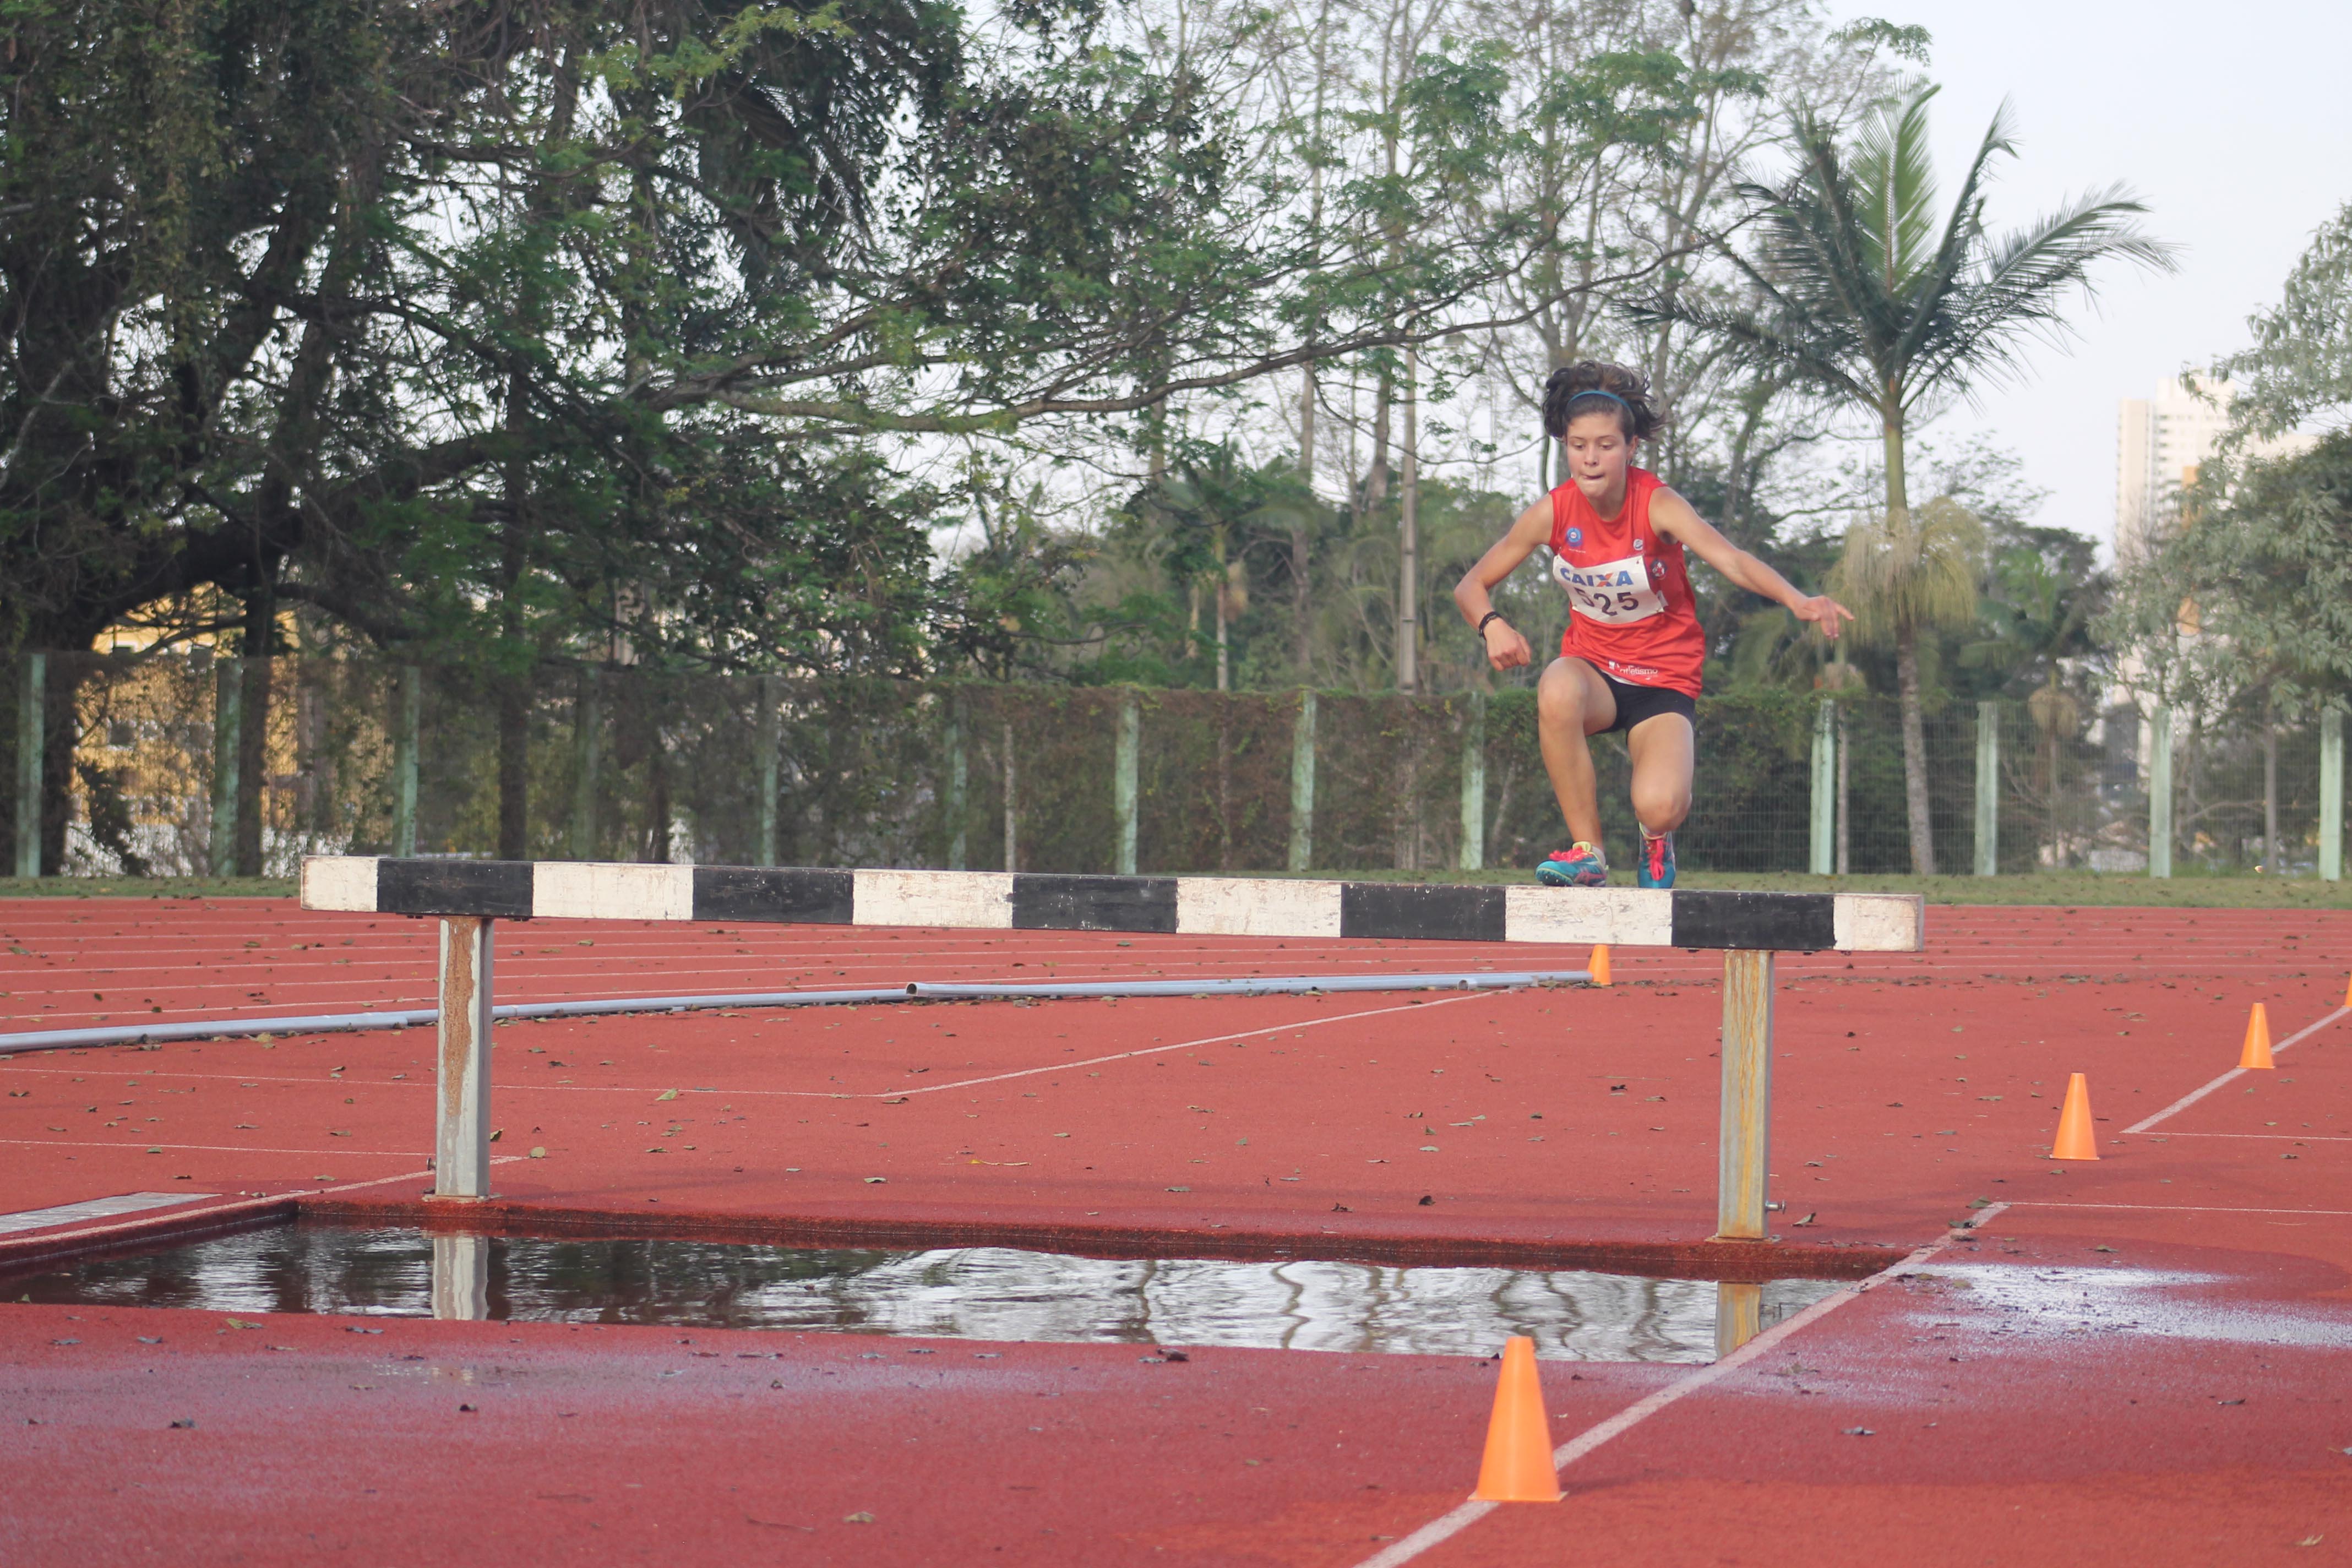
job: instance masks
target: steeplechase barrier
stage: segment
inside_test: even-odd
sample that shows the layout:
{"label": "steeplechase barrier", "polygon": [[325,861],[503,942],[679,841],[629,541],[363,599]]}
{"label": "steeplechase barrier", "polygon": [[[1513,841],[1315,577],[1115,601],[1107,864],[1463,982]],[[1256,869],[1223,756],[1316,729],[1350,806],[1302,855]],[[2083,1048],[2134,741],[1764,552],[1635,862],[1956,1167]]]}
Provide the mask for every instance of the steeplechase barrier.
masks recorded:
{"label": "steeplechase barrier", "polygon": [[1915,895],[1442,885],[1257,878],[1150,877],[887,869],[709,867],[312,856],[303,862],[301,903],[305,909],[439,918],[438,1078],[434,1197],[457,1203],[488,1198],[493,930],[496,921],[568,919],[1118,932],[1124,934],[1664,947],[1725,952],[1717,1239],[1766,1240],[1774,955],[1781,952],[1919,952],[1924,945],[1924,899]]}

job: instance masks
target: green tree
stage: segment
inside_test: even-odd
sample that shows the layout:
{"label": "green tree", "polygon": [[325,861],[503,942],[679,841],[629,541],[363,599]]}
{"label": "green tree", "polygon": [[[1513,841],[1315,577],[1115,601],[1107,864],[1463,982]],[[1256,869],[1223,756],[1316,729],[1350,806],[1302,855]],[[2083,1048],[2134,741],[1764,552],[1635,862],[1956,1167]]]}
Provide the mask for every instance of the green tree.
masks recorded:
{"label": "green tree", "polygon": [[2091,628],[2105,606],[2110,579],[2094,565],[2095,542],[2063,529],[2001,527],[1987,523],[1985,584],[1975,636],[1958,649],[1958,665],[1983,677],[1978,689],[1986,694],[2013,696],[2061,687],[2066,678],[2066,662],[2095,659],[2101,651]]}
{"label": "green tree", "polygon": [[[1997,237],[1985,226],[1986,194],[1995,158],[2014,153],[2006,110],[1988,128],[1940,224],[1928,145],[1928,108],[1936,89],[1927,86],[1871,110],[1846,145],[1836,126],[1801,107],[1791,123],[1798,170],[1783,189],[1743,185],[1759,235],[1755,256],[1738,258],[1757,294],[1752,306],[1659,300],[1646,314],[1687,324],[1717,339],[1730,361],[1779,371],[1827,402],[1870,416],[1879,430],[1885,491],[1883,520],[1867,525],[1843,564],[1890,596],[1876,621],[1895,644],[1904,728],[1906,810],[1915,873],[1933,874],[1935,860],[1928,823],[1917,637],[1956,604],[1953,531],[1911,521],[1905,437],[1914,417],[2021,370],[2027,340],[2063,333],[2066,302],[2090,288],[2091,268],[2110,258],[2169,268],[2171,253],[2136,225],[2145,206],[2120,187],[2084,195],[2016,232]],[[1889,574],[1908,569],[1927,574],[1916,585],[1899,585]]]}
{"label": "green tree", "polygon": [[1288,563],[1288,541],[1311,529],[1322,508],[1293,464],[1283,458],[1251,468],[1232,443],[1191,440],[1181,443],[1162,474],[1131,499],[1121,513],[1130,545],[1141,544],[1151,552],[1185,603],[1187,658],[1192,658],[1203,605],[1211,617],[1214,689],[1234,689],[1234,626],[1251,605],[1251,574],[1245,554],[1253,544],[1263,545],[1265,558]]}
{"label": "green tree", "polygon": [[2238,381],[2231,418],[2250,436],[2273,437],[2317,417],[2340,423],[2352,404],[2352,203],[2347,203],[2316,236],[2286,280],[2279,304],[2249,319],[2255,342],[2214,366],[2215,375]]}
{"label": "green tree", "polygon": [[985,627],[1022,617],[942,603],[953,592],[1032,595],[994,568],[931,577],[925,537],[940,496],[902,478],[919,437],[1007,438],[1021,425],[1076,427],[1228,390],[1311,360],[1422,342],[1547,244],[1516,216],[1459,200],[1496,142],[1492,84],[1466,63],[1405,105],[1426,159],[1334,182],[1319,237],[1294,221],[1297,172],[1270,152],[1278,127],[1203,78],[1202,62],[1125,47],[1097,7],[1014,5],[983,29],[938,0],[772,0],[650,7],[580,0],[527,9],[299,6],[202,0],[159,14],[119,0],[27,0],[12,9],[0,87],[0,638],[11,647],[81,647],[132,614],[171,637],[235,631],[260,653],[290,604],[326,637],[470,666],[488,681],[501,716],[501,846],[524,845],[524,721],[530,672],[548,660],[632,657],[708,667],[914,672],[944,650],[1007,661]]}
{"label": "green tree", "polygon": [[[2278,304],[2250,318],[2253,343],[2214,365],[2215,374],[2239,382],[2230,433],[2143,559],[2126,563],[2114,603],[2096,624],[2101,638],[2127,657],[2122,665],[2132,681],[2161,700],[2215,709],[2252,688],[2264,687],[2289,711],[2352,698],[2352,204],[2318,231],[2285,281]],[[2302,449],[2273,439],[2313,426],[2333,430]]]}
{"label": "green tree", "polygon": [[2185,520],[2128,578],[2116,612],[2101,623],[2105,635],[2141,647],[2144,659],[2169,660],[2180,689],[2164,695],[2221,701],[2250,687],[2269,685],[2290,711],[2352,696],[2352,431],[2336,431],[2302,451],[2275,458],[2240,458],[2200,476],[2184,508]]}

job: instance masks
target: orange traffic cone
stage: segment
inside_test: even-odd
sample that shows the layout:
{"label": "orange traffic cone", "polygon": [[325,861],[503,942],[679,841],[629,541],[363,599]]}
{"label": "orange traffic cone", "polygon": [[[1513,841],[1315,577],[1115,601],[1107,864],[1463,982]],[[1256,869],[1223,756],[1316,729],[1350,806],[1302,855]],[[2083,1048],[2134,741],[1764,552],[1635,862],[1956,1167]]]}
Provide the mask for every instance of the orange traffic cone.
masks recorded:
{"label": "orange traffic cone", "polygon": [[2085,1075],[2078,1072],[2072,1074],[2050,1158],[2055,1160],[2098,1161]]}
{"label": "orange traffic cone", "polygon": [[2348,1008],[2352,1008],[2352,979],[2347,979],[2347,984],[2345,997],[2344,1005]]}
{"label": "orange traffic cone", "polygon": [[2239,1067],[2242,1070],[2267,1070],[2274,1068],[2272,1043],[2264,1003],[2253,1004],[2245,1033]]}
{"label": "orange traffic cone", "polygon": [[1599,944],[1592,949],[1588,966],[1591,976],[1590,984],[1598,987],[1609,987],[1612,984],[1610,950],[1608,944]]}
{"label": "orange traffic cone", "polygon": [[1531,1337],[1515,1336],[1507,1340],[1475,1500],[1495,1502],[1555,1502],[1561,1497]]}

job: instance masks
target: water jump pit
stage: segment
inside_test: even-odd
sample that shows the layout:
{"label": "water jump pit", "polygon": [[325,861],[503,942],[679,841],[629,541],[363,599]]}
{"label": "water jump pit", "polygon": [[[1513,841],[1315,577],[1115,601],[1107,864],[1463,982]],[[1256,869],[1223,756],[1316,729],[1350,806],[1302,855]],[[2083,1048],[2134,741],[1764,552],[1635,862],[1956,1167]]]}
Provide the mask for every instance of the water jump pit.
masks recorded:
{"label": "water jump pit", "polygon": [[651,1236],[530,1236],[302,1218],[164,1244],[149,1250],[88,1253],[0,1274],[0,1297],[47,1305],[734,1329],[1032,1343],[1127,1343],[1166,1353],[1209,1347],[1489,1357],[1512,1335],[1533,1338],[1539,1357],[1570,1361],[1703,1363],[1717,1358],[1726,1322],[1743,1324],[1735,1343],[1842,1289],[1839,1280],[1788,1278],[1733,1282],[1584,1269],[1403,1265],[1339,1258],[1102,1258],[1000,1246],[859,1247],[787,1246]]}

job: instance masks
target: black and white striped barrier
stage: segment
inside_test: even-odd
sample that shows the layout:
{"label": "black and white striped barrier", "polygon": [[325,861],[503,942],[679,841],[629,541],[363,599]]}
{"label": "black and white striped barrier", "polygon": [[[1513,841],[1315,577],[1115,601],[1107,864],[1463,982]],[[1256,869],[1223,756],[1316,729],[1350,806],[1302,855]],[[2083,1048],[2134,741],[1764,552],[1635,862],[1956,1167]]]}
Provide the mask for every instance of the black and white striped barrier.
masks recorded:
{"label": "black and white striped barrier", "polygon": [[1727,952],[1718,1236],[1744,1240],[1764,1237],[1773,953],[1785,951],[1918,952],[1924,945],[1924,900],[1917,896],[1447,885],[1213,877],[1169,878],[887,869],[846,869],[313,857],[303,862],[302,903],[306,909],[441,917],[440,1082],[436,1196],[487,1197],[492,922],[500,919],[576,919],[1098,931],[1149,934],[1668,947]]}
{"label": "black and white striped barrier", "polygon": [[1922,942],[1922,900],[1916,896],[1447,885],[1211,877],[1136,877],[963,871],[841,869],[315,857],[304,861],[302,896],[305,908],[409,915],[791,923],[1003,930],[1068,930],[1202,936],[1413,940],[1788,951],[1918,951]]}

